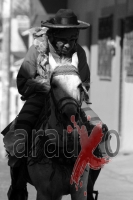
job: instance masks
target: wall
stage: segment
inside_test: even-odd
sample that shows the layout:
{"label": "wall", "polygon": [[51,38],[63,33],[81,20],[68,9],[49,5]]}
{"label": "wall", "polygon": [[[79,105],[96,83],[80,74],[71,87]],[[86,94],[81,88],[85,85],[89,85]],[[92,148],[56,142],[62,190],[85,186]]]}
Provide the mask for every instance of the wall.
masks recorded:
{"label": "wall", "polygon": [[[74,1],[68,0],[68,7],[72,9],[78,16],[78,18],[91,24],[91,44],[89,49],[89,42],[88,41],[90,37],[86,31],[81,31],[79,42],[87,51],[88,62],[90,66],[91,74],[91,85],[90,96],[92,104],[91,108],[99,115],[103,122],[108,125],[109,129],[113,129],[119,132],[120,137],[121,141],[121,151],[133,151],[133,147],[132,143],[133,141],[132,126],[132,119],[133,107],[132,103],[133,99],[131,92],[133,89],[133,84],[128,84],[124,82],[124,73],[122,57],[122,48],[121,44],[122,40],[121,24],[121,20],[133,12],[133,2],[130,0],[72,0]],[[98,19],[109,15],[113,13],[113,39],[115,43],[116,48],[115,54],[112,59],[111,69],[112,71],[112,75],[111,80],[100,80],[98,73]]]}
{"label": "wall", "polygon": [[[102,14],[102,9],[106,7],[111,6],[111,8],[114,4],[114,1],[91,1],[85,1],[87,0],[82,1],[78,0],[78,3],[76,0],[72,2],[70,0],[68,5],[70,9],[71,8],[77,13],[81,20],[84,20],[90,23],[92,27],[91,39],[90,58],[89,62],[91,73],[91,89],[90,94],[92,105],[92,107],[94,110],[100,117],[109,127],[109,128],[118,130],[118,119],[119,105],[118,107],[119,101],[119,71],[120,67],[119,60],[114,57],[112,61],[112,77],[113,77],[111,82],[107,81],[102,81],[100,80],[98,74],[97,76],[98,58],[98,18],[104,16],[106,16],[106,14]],[[81,33],[79,42],[83,46],[88,43],[88,38],[86,35],[86,41],[85,38],[83,42],[82,36],[86,34],[85,33]],[[118,44],[117,46],[117,54],[120,52]],[[108,13],[108,15],[113,13],[112,12],[110,8],[110,13]],[[120,42],[118,38],[117,37],[117,44]],[[85,48],[89,48],[88,46]]]}
{"label": "wall", "polygon": [[[125,46],[123,46],[123,63],[122,84],[123,91],[122,106],[123,104],[122,111],[122,123],[121,131],[123,136],[122,141],[122,151],[126,151],[127,152],[132,151],[133,153],[133,124],[132,120],[133,112],[133,76],[132,76],[128,78],[132,80],[128,80],[127,75],[127,67],[124,63],[125,55],[125,50],[124,52]],[[126,12],[126,16],[133,16],[133,1],[129,0],[127,2]],[[131,59],[131,66],[133,69],[132,57]],[[132,56],[133,58],[133,53],[131,53],[127,56]],[[132,45],[131,48],[131,52],[133,48],[133,46]],[[127,58],[127,63],[128,61],[128,57]],[[131,42],[132,44],[132,39]],[[133,33],[133,30],[132,31]]]}
{"label": "wall", "polygon": [[[19,16],[16,18],[12,18],[11,23],[11,53],[18,52],[21,54],[27,51],[26,47],[19,33],[18,28],[22,27],[20,28],[29,28],[29,20],[24,16]],[[10,102],[9,119],[10,123],[16,116],[19,112],[23,104],[23,103],[20,98],[20,95],[19,95],[17,90],[15,86],[11,87],[10,88]],[[11,55],[11,65],[10,70],[12,73],[14,77],[11,78],[15,80],[13,81],[16,82],[16,77],[18,69],[18,67],[16,66],[12,66],[14,65],[14,59],[12,59],[13,55]],[[0,157],[5,157],[5,151],[3,145],[3,137],[4,136],[0,135]],[[2,109],[2,106],[0,101],[0,113],[2,113]],[[0,123],[0,130],[3,129],[3,128]],[[14,67],[15,71],[13,73],[12,68],[13,67]],[[2,118],[2,114],[1,115],[0,117]],[[0,97],[2,96],[1,94]],[[1,98],[0,100],[1,101]]]}

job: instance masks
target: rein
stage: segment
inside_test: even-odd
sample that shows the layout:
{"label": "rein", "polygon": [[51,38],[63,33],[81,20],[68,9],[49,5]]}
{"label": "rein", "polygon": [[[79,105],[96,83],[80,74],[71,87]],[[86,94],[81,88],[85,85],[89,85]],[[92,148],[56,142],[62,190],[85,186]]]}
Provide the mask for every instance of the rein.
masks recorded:
{"label": "rein", "polygon": [[[82,104],[80,104],[72,97],[64,97],[62,98],[57,102],[55,98],[52,89],[51,91],[51,95],[55,106],[60,114],[61,114],[61,112],[65,105],[66,107],[67,104],[71,104],[76,105],[80,110],[81,105]],[[71,100],[66,103],[60,108],[60,104],[65,100]]]}

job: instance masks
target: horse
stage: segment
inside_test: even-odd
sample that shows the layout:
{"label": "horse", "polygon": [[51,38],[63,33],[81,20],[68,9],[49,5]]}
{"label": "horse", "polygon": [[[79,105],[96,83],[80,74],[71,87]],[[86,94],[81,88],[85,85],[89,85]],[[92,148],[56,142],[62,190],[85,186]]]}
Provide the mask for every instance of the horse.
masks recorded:
{"label": "horse", "polygon": [[[64,194],[65,195],[70,194],[72,200],[81,200],[94,199],[87,196],[88,191],[87,186],[90,185],[87,180],[91,179],[89,175],[90,170],[88,164],[80,177],[80,184],[78,187],[74,182],[73,184],[70,182],[73,169],[76,158],[68,157],[66,156],[64,160],[60,155],[62,150],[67,147],[68,138],[72,139],[69,146],[73,145],[73,139],[74,137],[78,138],[78,147],[80,146],[78,132],[74,131],[63,135],[63,133],[69,132],[68,126],[74,130],[74,123],[71,117],[74,116],[75,122],[80,125],[83,123],[80,114],[81,107],[85,96],[89,98],[88,94],[85,88],[82,83],[78,70],[78,58],[76,52],[72,57],[71,61],[64,58],[58,63],[56,62],[51,54],[49,54],[50,76],[51,91],[50,94],[50,113],[46,121],[41,130],[46,129],[40,133],[45,133],[45,139],[47,135],[48,140],[41,142],[41,135],[34,146],[32,153],[35,153],[37,146],[36,146],[40,141],[44,148],[42,151],[50,149],[51,141],[54,143],[57,149],[56,153],[59,155],[50,156],[53,150],[44,153],[41,160],[35,163],[33,158],[29,156],[28,161],[28,172],[30,179],[30,183],[36,188],[37,192],[37,200],[60,200]],[[69,135],[68,137],[64,137],[67,135]]]}

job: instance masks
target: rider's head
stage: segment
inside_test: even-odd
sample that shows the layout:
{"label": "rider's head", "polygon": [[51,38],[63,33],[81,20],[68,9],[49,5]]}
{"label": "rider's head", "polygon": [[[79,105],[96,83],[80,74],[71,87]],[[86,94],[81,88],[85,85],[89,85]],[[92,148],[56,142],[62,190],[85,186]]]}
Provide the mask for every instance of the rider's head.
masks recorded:
{"label": "rider's head", "polygon": [[68,54],[71,50],[75,48],[77,41],[80,29],[85,29],[89,27],[89,24],[81,21],[77,20],[77,17],[72,10],[68,9],[60,9],[55,15],[55,17],[46,22],[42,22],[41,26],[44,27],[48,27],[49,29],[47,32],[49,39],[52,44],[58,53],[64,54]]}

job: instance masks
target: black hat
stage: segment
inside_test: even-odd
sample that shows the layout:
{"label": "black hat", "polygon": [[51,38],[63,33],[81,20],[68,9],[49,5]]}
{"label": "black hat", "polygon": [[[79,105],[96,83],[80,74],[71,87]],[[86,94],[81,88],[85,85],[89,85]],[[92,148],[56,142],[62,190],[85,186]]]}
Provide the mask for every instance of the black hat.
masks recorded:
{"label": "black hat", "polygon": [[71,9],[60,9],[55,15],[55,17],[45,22],[42,21],[41,24],[42,27],[55,28],[70,28],[85,29],[89,27],[91,25],[87,23],[82,21],[77,20],[77,16],[75,15]]}

